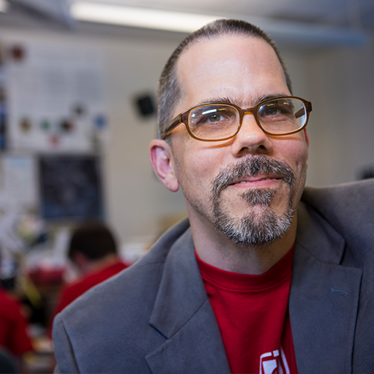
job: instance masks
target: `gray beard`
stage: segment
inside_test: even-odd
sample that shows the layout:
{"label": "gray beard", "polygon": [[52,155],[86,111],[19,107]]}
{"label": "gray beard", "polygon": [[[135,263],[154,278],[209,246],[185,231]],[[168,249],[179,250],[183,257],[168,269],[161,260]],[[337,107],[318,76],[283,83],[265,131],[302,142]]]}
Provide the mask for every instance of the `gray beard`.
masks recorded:
{"label": "gray beard", "polygon": [[[287,164],[274,160],[262,155],[258,155],[244,160],[240,163],[232,166],[230,165],[221,171],[214,181],[212,191],[212,196],[214,223],[216,229],[222,233],[239,246],[266,246],[281,238],[287,231],[291,224],[295,211],[292,207],[292,203],[294,192],[294,182],[295,178],[292,170]],[[221,192],[229,185],[239,178],[258,175],[259,174],[272,174],[281,178],[289,185],[290,191],[287,211],[281,214],[277,214],[271,209],[270,204],[277,192],[276,190],[268,189],[248,190],[241,195],[244,201],[253,208],[248,214],[241,218],[232,217],[227,211],[221,197]],[[257,210],[256,207],[262,207]]]}

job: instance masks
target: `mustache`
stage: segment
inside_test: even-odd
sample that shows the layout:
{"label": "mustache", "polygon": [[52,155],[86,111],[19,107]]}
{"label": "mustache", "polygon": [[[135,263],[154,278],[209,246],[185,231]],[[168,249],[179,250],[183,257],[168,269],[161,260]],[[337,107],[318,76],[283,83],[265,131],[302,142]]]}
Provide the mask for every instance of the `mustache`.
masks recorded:
{"label": "mustache", "polygon": [[280,178],[287,183],[290,187],[294,186],[295,178],[294,174],[290,166],[283,162],[275,160],[263,155],[254,155],[256,156],[251,156],[244,159],[240,162],[236,164],[230,164],[221,170],[214,180],[212,187],[213,196],[218,197],[222,191],[229,185],[241,178],[255,176],[259,174],[270,175],[274,175]]}

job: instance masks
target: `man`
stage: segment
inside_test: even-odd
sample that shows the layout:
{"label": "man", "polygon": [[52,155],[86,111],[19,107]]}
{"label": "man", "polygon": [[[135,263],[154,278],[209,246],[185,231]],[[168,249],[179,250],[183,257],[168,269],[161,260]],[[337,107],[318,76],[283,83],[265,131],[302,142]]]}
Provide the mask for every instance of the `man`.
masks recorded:
{"label": "man", "polygon": [[182,189],[186,202],[189,218],[169,230],[139,263],[85,295],[56,318],[54,336],[57,362],[61,372],[104,373],[118,372],[131,373],[367,373],[372,371],[374,363],[372,292],[373,240],[372,205],[373,181],[327,189],[305,189],[309,139],[305,128],[312,105],[305,100],[292,96],[291,83],[278,51],[269,37],[256,27],[243,21],[221,20],[212,23],[190,35],[178,47],[168,61],[161,76],[159,90],[159,121],[160,139],[151,141],[150,156],[153,167],[162,183],[171,191]]}
{"label": "man", "polygon": [[68,251],[68,257],[76,267],[80,273],[80,277],[73,282],[66,284],[62,289],[56,306],[52,317],[61,312],[61,311],[72,302],[88,290],[98,284],[123,270],[128,266],[118,257],[116,241],[111,231],[103,224],[99,222],[88,222],[80,225],[73,230],[70,240]]}

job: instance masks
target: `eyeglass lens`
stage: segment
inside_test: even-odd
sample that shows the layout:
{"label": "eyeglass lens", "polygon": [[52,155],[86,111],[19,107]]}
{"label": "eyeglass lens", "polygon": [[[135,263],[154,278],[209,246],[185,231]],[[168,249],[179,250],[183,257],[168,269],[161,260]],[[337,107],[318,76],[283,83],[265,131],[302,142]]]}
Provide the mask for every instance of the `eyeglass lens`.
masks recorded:
{"label": "eyeglass lens", "polygon": [[[226,104],[208,104],[194,108],[190,111],[188,119],[190,130],[195,136],[201,139],[218,139],[233,136],[237,131],[240,121],[240,114],[236,107]],[[307,112],[304,104],[301,100],[293,98],[279,98],[267,102],[257,108],[257,119],[263,129],[270,134],[282,134],[295,131],[303,127],[307,119]]]}
{"label": "eyeglass lens", "polygon": [[190,131],[196,136],[202,139],[211,139],[228,137],[234,135],[237,129],[240,119],[239,112],[235,107],[223,104],[214,104],[210,105],[206,105],[195,108],[190,112],[189,121]]}
{"label": "eyeglass lens", "polygon": [[258,119],[264,130],[272,134],[280,134],[294,131],[302,127],[306,121],[306,110],[302,101],[297,99],[281,98],[266,103],[258,108]]}

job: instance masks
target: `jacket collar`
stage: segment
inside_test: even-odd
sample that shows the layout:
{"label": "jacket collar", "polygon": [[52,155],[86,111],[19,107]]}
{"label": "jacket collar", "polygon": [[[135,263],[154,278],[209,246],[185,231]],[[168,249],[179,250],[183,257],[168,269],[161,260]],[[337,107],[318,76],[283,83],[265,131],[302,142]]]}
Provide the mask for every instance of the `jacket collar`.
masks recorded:
{"label": "jacket collar", "polygon": [[359,295],[362,273],[360,269],[340,266],[344,255],[345,239],[338,233],[320,216],[301,203],[298,210],[298,218],[299,222],[294,255],[293,272],[290,295],[289,306],[290,317],[298,371],[302,373],[320,373],[324,372],[351,373],[353,346],[358,307]]}
{"label": "jacket collar", "polygon": [[194,254],[194,245],[190,229],[187,229],[172,246],[165,262],[163,274],[153,310],[150,319],[150,324],[154,327],[167,338],[173,336],[201,307],[208,299]]}
{"label": "jacket collar", "polygon": [[157,349],[145,358],[153,374],[177,373],[181,372],[198,373],[229,373],[230,371],[219,329],[210,303],[208,299],[194,252],[194,246],[190,229],[187,229],[172,246],[165,262],[163,274],[153,310],[149,323],[165,337],[166,341]]}

